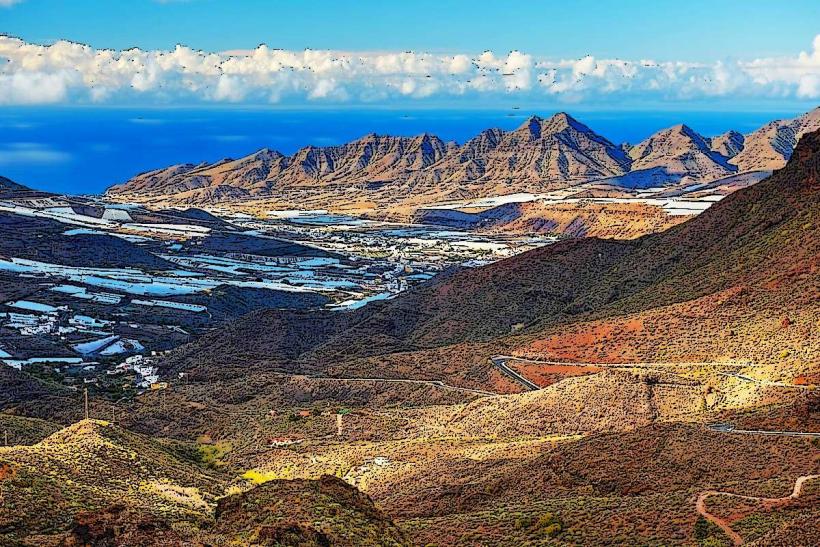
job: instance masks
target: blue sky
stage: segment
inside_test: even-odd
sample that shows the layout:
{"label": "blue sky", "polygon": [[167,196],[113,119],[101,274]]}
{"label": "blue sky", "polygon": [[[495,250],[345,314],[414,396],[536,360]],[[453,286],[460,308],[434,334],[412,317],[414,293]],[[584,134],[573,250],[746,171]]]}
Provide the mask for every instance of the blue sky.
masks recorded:
{"label": "blue sky", "polygon": [[210,51],[254,47],[261,43],[282,49],[405,50],[477,53],[487,49],[502,53],[515,49],[538,55],[580,57],[588,54],[610,58],[704,61],[726,58],[751,58],[790,55],[807,48],[820,29],[820,2],[809,0],[774,2],[770,0],[691,0],[683,1],[625,0],[614,2],[597,0],[549,1],[415,0],[411,2],[360,0],[277,1],[273,0],[126,0],[20,0],[0,12],[0,31],[37,43],[48,43],[64,38],[102,48],[172,49],[178,43]]}
{"label": "blue sky", "polygon": [[312,1],[144,0],[112,1],[0,0],[0,75],[0,105],[54,105],[175,106],[233,104],[296,107],[356,106],[431,107],[501,107],[510,100],[526,105],[564,105],[681,108],[685,105],[778,108],[820,100],[820,1],[778,2],[747,0],[667,2],[650,1],[494,2],[453,0],[394,2],[359,0]]}

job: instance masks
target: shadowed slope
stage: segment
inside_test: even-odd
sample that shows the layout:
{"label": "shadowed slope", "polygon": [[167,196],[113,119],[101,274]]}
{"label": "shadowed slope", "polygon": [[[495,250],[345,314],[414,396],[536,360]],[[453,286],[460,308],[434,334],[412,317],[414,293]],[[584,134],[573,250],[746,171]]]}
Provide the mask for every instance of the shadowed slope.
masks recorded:
{"label": "shadowed slope", "polygon": [[[604,321],[657,310],[666,316],[682,312],[668,307],[714,297],[725,301],[725,290],[744,298],[741,310],[754,325],[767,315],[779,319],[784,310],[802,306],[804,314],[816,313],[818,276],[820,193],[817,174],[820,169],[820,134],[806,135],[788,165],[767,180],[726,198],[698,217],[660,234],[625,242],[589,239],[559,243],[481,268],[452,273],[386,302],[372,304],[350,314],[319,313],[292,316],[273,311],[260,313],[240,322],[225,334],[209,336],[177,352],[168,363],[177,369],[225,364],[225,359],[210,352],[214,342],[225,349],[232,362],[276,363],[301,361],[320,363],[436,347],[468,341],[494,341],[503,345],[538,338],[540,334],[587,321]],[[686,324],[690,345],[709,342],[710,331],[692,332],[697,323]],[[747,330],[738,351],[758,342],[753,332]],[[794,328],[788,335],[807,336]],[[658,344],[647,338],[637,344]],[[765,358],[772,359],[773,346]],[[244,333],[255,332],[253,340]],[[516,338],[504,338],[516,331]]]}

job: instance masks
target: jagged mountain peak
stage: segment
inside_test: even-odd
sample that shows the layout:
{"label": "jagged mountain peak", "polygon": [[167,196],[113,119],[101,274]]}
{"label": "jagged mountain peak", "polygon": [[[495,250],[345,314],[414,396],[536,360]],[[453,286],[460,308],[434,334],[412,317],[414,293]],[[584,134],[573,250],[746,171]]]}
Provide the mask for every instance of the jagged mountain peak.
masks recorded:
{"label": "jagged mountain peak", "polygon": [[533,124],[539,124],[544,121],[544,118],[536,114],[532,114],[519,126],[519,130],[520,129],[526,128]]}
{"label": "jagged mountain peak", "polygon": [[633,159],[637,160],[662,150],[666,153],[676,153],[695,148],[700,151],[706,153],[710,151],[708,144],[705,138],[686,124],[676,124],[676,125],[660,130],[650,136],[630,149],[630,154]]}
{"label": "jagged mountain peak", "polygon": [[713,180],[727,176],[736,170],[733,166],[729,165],[725,156],[712,150],[709,141],[685,124],[678,124],[659,131],[629,149],[629,156],[632,160],[631,172],[617,183],[629,187],[638,186],[642,187],[657,186],[685,181],[706,180]]}
{"label": "jagged mountain peak", "polygon": [[261,159],[277,159],[285,156],[283,154],[275,150],[265,147],[252,154],[252,156]]}
{"label": "jagged mountain peak", "polygon": [[426,132],[416,136],[411,139],[415,142],[424,144],[425,143],[434,143],[439,144],[439,143],[443,144],[444,141],[436,135]]}
{"label": "jagged mountain peak", "polygon": [[541,137],[542,130],[543,118],[533,115],[528,118],[528,119],[511,133],[516,134],[520,134],[528,136],[531,139],[537,139]]}
{"label": "jagged mountain peak", "polygon": [[729,130],[723,134],[721,135],[730,138],[743,138],[743,134],[735,130]]}
{"label": "jagged mountain peak", "polygon": [[584,124],[580,122],[569,114],[563,111],[556,113],[547,120],[547,125],[552,127],[559,128],[571,127],[576,130],[586,132],[592,132],[592,130]]}
{"label": "jagged mountain peak", "polygon": [[367,144],[391,139],[398,138],[387,135],[380,134],[376,132],[370,132],[351,142],[351,143],[356,143]]}
{"label": "jagged mountain peak", "polygon": [[648,140],[664,138],[683,138],[698,144],[699,145],[703,144],[705,147],[705,138],[689,126],[684,123],[680,123],[659,131],[650,136]]}
{"label": "jagged mountain peak", "polygon": [[394,136],[369,133],[356,140],[332,146],[307,145],[288,157],[266,148],[239,160],[194,166],[184,165],[151,171],[110,189],[109,196],[120,195],[131,201],[165,200],[190,204],[214,203],[218,199],[277,198],[296,207],[306,186],[315,186],[322,198],[316,207],[330,207],[349,198],[344,189],[354,184],[372,188],[372,203],[381,204],[407,200],[431,203],[462,192],[467,185],[472,196],[514,192],[539,192],[575,182],[608,179],[612,184],[639,187],[715,180],[739,172],[766,170],[784,165],[800,135],[820,127],[820,107],[797,118],[772,122],[746,137],[735,131],[708,139],[684,123],[660,130],[635,146],[616,145],[563,111],[547,117],[532,114],[513,130],[485,129],[461,146],[427,133],[412,136]]}
{"label": "jagged mountain peak", "polygon": [[569,128],[580,132],[592,134],[595,133],[591,129],[574,118],[565,112],[558,112],[548,118],[544,118],[535,114],[531,116],[513,132],[516,133],[528,133],[535,138],[539,138],[559,132]]}

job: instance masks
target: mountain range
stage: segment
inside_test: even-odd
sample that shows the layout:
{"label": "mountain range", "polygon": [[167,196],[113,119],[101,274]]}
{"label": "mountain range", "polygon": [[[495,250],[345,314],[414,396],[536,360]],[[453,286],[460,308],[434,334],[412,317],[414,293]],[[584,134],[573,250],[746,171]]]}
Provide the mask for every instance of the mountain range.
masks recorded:
{"label": "mountain range", "polygon": [[[399,377],[410,366],[419,377],[444,379],[468,387],[483,387],[491,371],[489,360],[493,353],[517,352],[547,360],[601,362],[626,359],[640,361],[715,361],[748,359],[786,374],[788,362],[797,370],[807,367],[816,348],[809,324],[820,312],[817,306],[818,226],[820,215],[819,169],[820,133],[806,134],[787,166],[762,182],[731,195],[692,220],[660,233],[629,241],[587,238],[562,242],[480,268],[438,276],[425,285],[385,302],[371,304],[350,314],[314,313],[304,315],[267,309],[177,351],[165,363],[173,372],[195,369],[219,376],[235,366],[306,372],[327,371],[330,362],[337,374],[371,374],[376,363],[382,375]],[[780,328],[779,321],[784,317],[806,327]]]}
{"label": "mountain range", "polygon": [[[758,183],[732,193],[696,217],[662,232],[632,240],[568,239],[477,268],[449,270],[392,298],[349,311],[264,309],[221,325],[157,360],[166,387],[148,390],[125,400],[90,394],[89,416],[110,416],[115,423],[94,419],[59,427],[83,414],[82,392],[21,370],[0,366],[0,426],[25,444],[0,448],[0,538],[11,544],[113,545],[242,544],[275,545],[523,545],[527,544],[804,545],[817,544],[820,413],[817,322],[820,312],[820,133],[805,133],[785,166]],[[670,139],[694,138],[681,126],[634,154],[650,168]],[[714,168],[705,156],[692,160],[704,170]],[[721,146],[738,142],[728,135]]]}
{"label": "mountain range", "polygon": [[[337,433],[331,419],[293,423],[287,434],[334,439],[321,446],[260,456],[252,445],[233,456],[276,478],[297,468],[299,478],[313,478],[339,466],[385,510],[419,544],[522,544],[540,538],[525,518],[533,508],[564,520],[554,543],[591,545],[659,543],[693,545],[710,536],[717,545],[726,537],[717,527],[698,531],[697,492],[721,491],[760,496],[789,492],[798,476],[817,477],[819,450],[811,437],[733,434],[704,424],[739,423],[738,429],[817,432],[820,424],[817,384],[820,243],[820,131],[804,135],[786,166],[761,182],[732,194],[700,215],[664,232],[629,241],[586,238],[564,241],[482,267],[443,274],[388,301],[375,302],[349,313],[258,311],[171,353],[161,365],[169,379],[184,373],[190,383],[163,396],[172,410],[162,431],[179,436],[214,430],[241,439],[249,426],[234,421],[260,409],[280,409],[290,397],[366,408],[344,417],[345,432]],[[818,507],[815,487],[807,497],[774,507],[735,506],[729,497],[706,506],[746,540],[760,539],[763,545],[811,545]],[[464,400],[448,401],[405,391],[406,381],[437,382],[441,392],[460,393]],[[130,415],[136,428],[153,422],[158,396],[154,395]],[[532,391],[498,366],[499,361],[542,388]],[[214,401],[219,409],[192,413],[189,401]],[[488,390],[506,395],[480,396],[454,390]],[[492,439],[484,445],[464,447],[465,439]],[[381,469],[369,459],[376,455],[391,462]]]}
{"label": "mountain range", "polygon": [[289,156],[265,148],[240,159],[226,159],[215,163],[181,164],[143,173],[108,190],[108,197],[119,200],[181,204],[210,204],[263,199],[286,205],[321,205],[336,209],[348,207],[381,208],[427,204],[445,200],[553,190],[592,181],[600,181],[623,188],[639,188],[707,182],[750,171],[769,171],[784,166],[799,137],[820,127],[820,107],[794,119],[774,121],[746,136],[734,131],[712,138],[702,136],[684,124],[662,130],[636,145],[616,145],[563,111],[546,119],[533,115],[515,130],[487,129],[461,145],[425,133],[411,138],[370,134],[344,145],[324,147],[308,146]]}

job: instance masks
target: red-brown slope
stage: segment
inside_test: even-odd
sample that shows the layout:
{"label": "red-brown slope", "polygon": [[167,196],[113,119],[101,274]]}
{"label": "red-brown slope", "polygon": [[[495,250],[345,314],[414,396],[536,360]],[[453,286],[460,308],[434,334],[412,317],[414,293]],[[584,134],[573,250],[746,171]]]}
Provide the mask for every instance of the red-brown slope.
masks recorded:
{"label": "red-brown slope", "polygon": [[[628,242],[589,239],[567,242],[536,250],[486,267],[454,273],[386,302],[370,305],[342,319],[328,319],[327,329],[289,360],[310,361],[321,366],[343,360],[480,340],[495,340],[499,345],[515,343],[586,321],[601,321],[663,309],[664,316],[680,312],[673,307],[730,291],[752,292],[755,307],[741,299],[739,309],[752,311],[751,321],[758,322],[766,312],[776,317],[792,303],[799,303],[808,318],[817,313],[820,200],[820,133],[806,135],[788,165],[767,180],[726,198],[698,217],[663,233]],[[304,319],[282,322],[280,312],[271,311],[253,316],[233,329],[234,336],[216,334],[178,352],[170,362],[181,369],[202,358],[215,365],[226,359],[211,352],[212,343],[219,343],[233,361],[240,355],[262,363],[276,362],[275,351],[258,352],[259,337],[252,340],[244,334],[246,328],[263,333],[267,324],[276,338],[283,336],[279,329],[294,333],[305,331]],[[708,331],[692,333],[693,324],[685,326],[693,346],[715,334]],[[746,343],[752,343],[755,332],[743,332]],[[324,315],[304,317],[313,322]]]}

